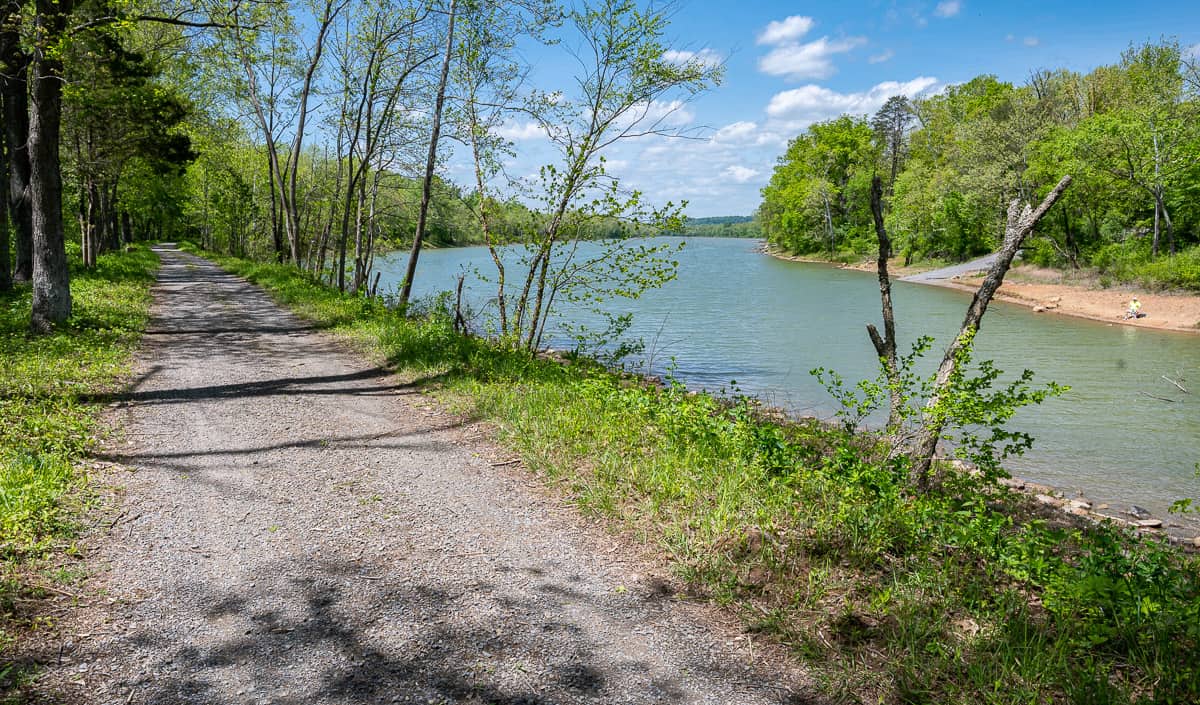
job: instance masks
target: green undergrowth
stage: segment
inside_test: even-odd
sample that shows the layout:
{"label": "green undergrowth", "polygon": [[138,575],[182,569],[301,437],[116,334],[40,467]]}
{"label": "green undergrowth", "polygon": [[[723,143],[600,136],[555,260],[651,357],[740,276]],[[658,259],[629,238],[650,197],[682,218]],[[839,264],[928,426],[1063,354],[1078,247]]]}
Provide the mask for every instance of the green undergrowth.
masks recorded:
{"label": "green undergrowth", "polygon": [[38,561],[70,537],[72,518],[70,491],[83,480],[75,466],[96,440],[99,405],[92,400],[112,390],[127,369],[129,358],[148,317],[150,288],[158,260],[148,248],[138,247],[130,251],[102,255],[95,270],[71,269],[73,313],[67,326],[49,336],[28,335],[31,294],[28,285],[0,295],[0,652],[11,639],[12,621],[17,618],[14,601],[30,589],[24,578]]}
{"label": "green undergrowth", "polygon": [[385,358],[405,379],[424,384],[464,415],[491,422],[531,469],[568,493],[584,511],[609,518],[668,555],[690,591],[738,610],[749,628],[790,646],[836,701],[926,703],[1200,703],[1200,562],[1157,539],[1136,537],[1116,527],[1076,524],[1059,515],[1045,515],[1025,498],[972,477],[948,475],[936,491],[920,496],[910,493],[905,462],[889,460],[872,437],[854,437],[815,422],[789,421],[767,412],[750,399],[719,400],[670,383],[660,387],[600,369],[586,360],[546,361],[455,334],[444,314],[408,320],[376,303],[335,293],[288,267],[222,259],[224,266],[268,288],[276,297],[322,326],[359,342],[367,353]]}
{"label": "green undergrowth", "polygon": [[1194,292],[1200,291],[1200,244],[1171,255],[1165,254],[1152,258],[1150,244],[1145,238],[1107,245],[1092,258],[1101,275],[1101,282],[1107,284],[1119,282],[1140,285],[1152,290],[1163,290],[1176,289]]}

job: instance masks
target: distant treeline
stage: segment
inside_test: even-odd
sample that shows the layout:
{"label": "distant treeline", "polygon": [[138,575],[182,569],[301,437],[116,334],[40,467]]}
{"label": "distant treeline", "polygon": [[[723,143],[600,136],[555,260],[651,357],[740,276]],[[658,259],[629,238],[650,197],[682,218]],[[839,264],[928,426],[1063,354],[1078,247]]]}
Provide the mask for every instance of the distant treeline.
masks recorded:
{"label": "distant treeline", "polygon": [[1020,86],[986,75],[923,98],[892,97],[873,117],[848,115],[814,125],[791,141],[764,190],[758,218],[769,241],[782,249],[802,253],[826,252],[833,256],[863,255],[874,251],[876,242],[868,200],[872,176],[879,175],[884,182],[886,223],[898,252],[908,260],[928,257],[960,260],[992,250],[1004,229],[1008,205],[1014,198],[1035,202],[1066,173],[1076,180],[1025,252],[1040,263],[1057,266],[1093,265],[1119,278],[1146,278],[1171,285],[1200,288],[1200,76],[1195,55],[1171,40],[1128,49],[1117,62],[1082,75],[1065,69],[1036,71]]}
{"label": "distant treeline", "polygon": [[701,218],[687,218],[684,225],[684,230],[687,235],[702,237],[762,238],[762,228],[753,216],[719,216]]}

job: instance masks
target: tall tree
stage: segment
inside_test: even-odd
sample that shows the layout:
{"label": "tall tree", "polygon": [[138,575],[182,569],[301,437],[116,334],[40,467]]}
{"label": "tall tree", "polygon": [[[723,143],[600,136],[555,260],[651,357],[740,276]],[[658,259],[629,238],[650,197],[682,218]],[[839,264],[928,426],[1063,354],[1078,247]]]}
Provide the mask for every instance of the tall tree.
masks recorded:
{"label": "tall tree", "polygon": [[281,134],[287,121],[283,114],[287,103],[287,87],[297,68],[294,43],[291,37],[293,22],[282,3],[264,3],[249,6],[244,13],[239,4],[235,4],[230,14],[227,39],[232,46],[230,54],[217,53],[221,58],[230,60],[236,67],[231,73],[236,98],[246,102],[263,141],[267,167],[267,192],[269,199],[270,232],[277,261],[283,262],[287,256],[283,241],[285,209],[279,198],[285,189],[279,150]]}
{"label": "tall tree", "polygon": [[451,62],[454,46],[454,34],[457,15],[457,0],[450,0],[447,12],[447,26],[442,64],[438,84],[430,133],[429,147],[423,177],[421,196],[416,227],[409,259],[399,298],[399,305],[403,310],[408,304],[425,233],[433,182],[434,171],[436,167],[438,145],[442,126],[442,118]]}
{"label": "tall tree", "polygon": [[2,0],[0,4],[0,94],[2,98],[5,139],[8,147],[7,188],[1,197],[6,199],[15,237],[15,257],[13,277],[16,282],[31,281],[33,266],[33,231],[30,184],[30,166],[28,146],[29,132],[28,66],[30,57],[21,48],[20,26],[23,3],[13,0]]}
{"label": "tall tree", "polygon": [[[667,61],[664,38],[670,15],[661,7],[642,8],[630,0],[600,0],[577,6],[567,17],[581,45],[576,55],[581,71],[575,80],[581,91],[575,100],[557,95],[547,96],[535,116],[558,151],[558,163],[542,167],[540,192],[546,221],[536,235],[511,325],[522,334],[525,348],[532,351],[538,347],[555,302],[574,283],[606,266],[604,290],[635,296],[650,282],[657,283],[667,276],[648,252],[624,248],[620,240],[596,259],[576,262],[577,247],[569,241],[583,223],[599,218],[679,222],[672,208],[652,213],[639,212],[640,197],[620,198],[616,181],[605,172],[602,156],[606,149],[623,140],[655,134],[672,134],[667,118],[683,104],[681,99],[662,103],[667,96],[691,97],[719,81],[723,70],[695,58],[680,62]],[[639,262],[655,270],[645,277]]]}
{"label": "tall tree", "polygon": [[[12,289],[13,284],[10,240],[11,236],[8,213],[8,200],[6,196],[8,192],[8,155],[9,149],[5,135],[0,132],[0,292],[6,292]],[[0,104],[4,96],[0,93]]]}
{"label": "tall tree", "polygon": [[899,95],[889,98],[871,119],[871,125],[875,132],[880,144],[880,152],[888,164],[890,176],[887,183],[888,193],[892,189],[907,154],[907,139],[909,130],[915,119],[911,104],[907,97]]}
{"label": "tall tree", "polygon": [[1153,210],[1152,255],[1158,255],[1164,227],[1169,250],[1175,252],[1174,228],[1168,203],[1170,191],[1179,185],[1177,180],[1200,162],[1200,92],[1186,79],[1187,68],[1177,41],[1132,48],[1124,54],[1121,67],[1124,71],[1123,103],[1120,108],[1091,116],[1080,125],[1079,146],[1089,160],[1100,163],[1109,175],[1138,189],[1151,201]]}
{"label": "tall tree", "polygon": [[503,339],[510,336],[506,265],[499,247],[511,238],[502,232],[498,222],[501,205],[495,200],[496,186],[492,183],[502,172],[501,159],[512,152],[511,144],[496,133],[504,122],[520,112],[520,100],[524,71],[515,54],[516,43],[524,36],[541,38],[544,28],[561,20],[559,9],[550,0],[526,0],[502,5],[484,2],[471,2],[463,13],[459,57],[453,78],[458,100],[454,113],[455,137],[468,146],[472,157],[475,193],[470,206],[496,270],[498,332]]}
{"label": "tall tree", "polygon": [[29,140],[31,175],[30,183],[33,231],[33,291],[31,327],[35,332],[47,332],[67,321],[71,312],[71,299],[62,212],[62,185],[59,154],[61,123],[61,101],[63,76],[62,47],[68,18],[73,8],[73,0],[36,0],[33,20],[31,76],[32,80]]}
{"label": "tall tree", "polygon": [[[330,205],[330,219],[340,206],[341,222],[338,250],[338,287],[345,291],[346,258],[348,245],[353,235],[354,253],[352,288],[357,291],[368,278],[372,257],[380,173],[409,136],[403,116],[419,98],[409,80],[438,55],[429,49],[423,30],[430,14],[427,9],[400,2],[378,2],[363,8],[352,18],[347,16],[344,30],[335,38],[333,49],[338,78],[339,107],[336,117],[338,168],[337,194]],[[376,177],[369,176],[374,168]]]}

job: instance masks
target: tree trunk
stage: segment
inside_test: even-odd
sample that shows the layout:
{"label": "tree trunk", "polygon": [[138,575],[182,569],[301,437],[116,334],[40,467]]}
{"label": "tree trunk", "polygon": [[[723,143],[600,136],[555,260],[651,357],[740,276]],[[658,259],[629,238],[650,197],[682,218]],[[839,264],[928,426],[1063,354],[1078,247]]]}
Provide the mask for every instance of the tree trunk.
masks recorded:
{"label": "tree trunk", "polygon": [[832,222],[829,199],[827,194],[822,194],[827,231],[829,237],[830,255],[831,261],[835,255],[834,230]]}
{"label": "tree trunk", "polygon": [[479,205],[478,221],[486,244],[497,271],[497,305],[501,338],[508,336],[507,303],[505,289],[506,270],[499,253],[492,229],[488,208],[487,186],[481,159],[481,146],[479,142],[476,129],[479,123],[474,107],[474,96],[472,94],[470,112],[471,117],[469,131]]}
{"label": "tree trunk", "polygon": [[354,235],[355,239],[354,261],[355,267],[351,290],[357,293],[364,284],[365,273],[364,269],[365,259],[364,239],[365,197],[365,179],[361,179],[358,184],[356,190]]}
{"label": "tree trunk", "polygon": [[879,250],[877,261],[877,269],[880,291],[884,333],[882,338],[873,324],[867,326],[868,333],[883,366],[889,385],[889,397],[890,401],[888,427],[889,432],[894,432],[901,424],[904,400],[899,378],[894,313],[892,302],[888,261],[891,255],[891,243],[884,224],[882,209],[882,185],[878,176],[872,178],[870,194],[870,204],[876,232]]}
{"label": "tree trunk", "polygon": [[271,232],[273,249],[277,263],[285,262],[285,251],[283,245],[281,220],[279,214],[278,199],[275,188],[277,165],[277,160],[274,156],[274,147],[268,144],[268,168],[270,204]]}
{"label": "tree trunk", "polygon": [[308,113],[308,105],[313,80],[320,63],[324,48],[324,43],[332,22],[348,2],[340,2],[335,8],[333,0],[326,0],[323,13],[319,19],[318,29],[312,56],[308,65],[299,94],[299,102],[297,110],[297,123],[286,168],[286,174],[281,174],[280,182],[281,200],[285,211],[288,243],[291,260],[299,267],[303,265],[300,249],[301,226],[297,193],[297,179]]}
{"label": "tree trunk", "polygon": [[1159,188],[1155,187],[1153,191],[1154,205],[1153,236],[1152,234],[1152,257],[1157,257],[1159,251],[1160,241],[1160,214],[1161,194]]}
{"label": "tree trunk", "polygon": [[[935,408],[946,391],[957,364],[958,356],[967,338],[978,329],[989,304],[1001,284],[1018,250],[1037,223],[1061,196],[1073,179],[1065,175],[1035,210],[1028,205],[1019,211],[1020,201],[1015,199],[1009,206],[1005,237],[997,258],[973,298],[958,334],[948,347],[936,374],[933,392],[926,405],[927,412]],[[910,480],[918,490],[928,490],[930,469],[945,422],[941,416],[927,415],[926,421],[918,435],[914,447]]]}
{"label": "tree trunk", "polygon": [[431,131],[431,135],[423,182],[421,200],[413,243],[399,298],[398,305],[402,310],[407,307],[411,295],[412,285],[422,245],[431,195],[433,174],[436,164],[437,149],[440,133],[442,115],[452,53],[457,0],[451,0],[450,4],[447,35]]}
{"label": "tree trunk", "polygon": [[33,82],[29,137],[33,238],[33,292],[31,327],[34,332],[43,333],[65,323],[71,313],[71,302],[68,267],[65,248],[62,206],[62,189],[59,156],[61,109],[62,63],[58,56],[59,44],[71,6],[71,0],[36,0],[34,49],[32,65]]}
{"label": "tree trunk", "polygon": [[21,53],[15,13],[20,7],[16,2],[4,2],[0,15],[0,91],[2,95],[4,127],[8,147],[7,188],[1,197],[6,199],[15,237],[15,255],[13,281],[26,282],[32,279],[33,232],[30,185],[30,161],[28,148],[29,130],[28,65],[29,57]]}
{"label": "tree trunk", "polygon": [[81,190],[81,201],[80,206],[81,216],[81,230],[82,248],[81,255],[84,266],[90,268],[95,266],[97,231],[101,219],[100,212],[100,199],[99,190],[93,178],[88,178],[84,186]]}
{"label": "tree trunk", "polygon": [[1176,247],[1173,229],[1173,225],[1162,194],[1162,190],[1160,186],[1156,199],[1156,207],[1161,214],[1163,221],[1166,225],[1168,252],[1173,257],[1176,253]]}
{"label": "tree trunk", "polygon": [[[8,168],[7,157],[8,149],[4,133],[0,133],[0,292],[6,292],[11,290],[13,285],[10,240],[11,235],[8,214]],[[0,93],[0,102],[4,96]]]}

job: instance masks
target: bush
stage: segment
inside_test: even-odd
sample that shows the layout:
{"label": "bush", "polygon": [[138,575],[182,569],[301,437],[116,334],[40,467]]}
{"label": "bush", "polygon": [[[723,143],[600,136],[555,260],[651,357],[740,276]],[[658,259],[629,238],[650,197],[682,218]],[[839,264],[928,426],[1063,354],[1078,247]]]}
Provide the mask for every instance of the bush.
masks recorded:
{"label": "bush", "polygon": [[1148,238],[1137,238],[1121,243],[1114,243],[1101,248],[1092,258],[1093,264],[1098,267],[1103,276],[1125,283],[1137,283],[1148,288],[1177,288],[1200,292],[1200,245],[1183,250],[1172,256],[1161,254],[1155,259],[1150,254],[1151,245]]}
{"label": "bush", "polygon": [[1142,266],[1143,277],[1163,284],[1167,286],[1195,291],[1200,291],[1200,244],[1173,256],[1157,259]]}

